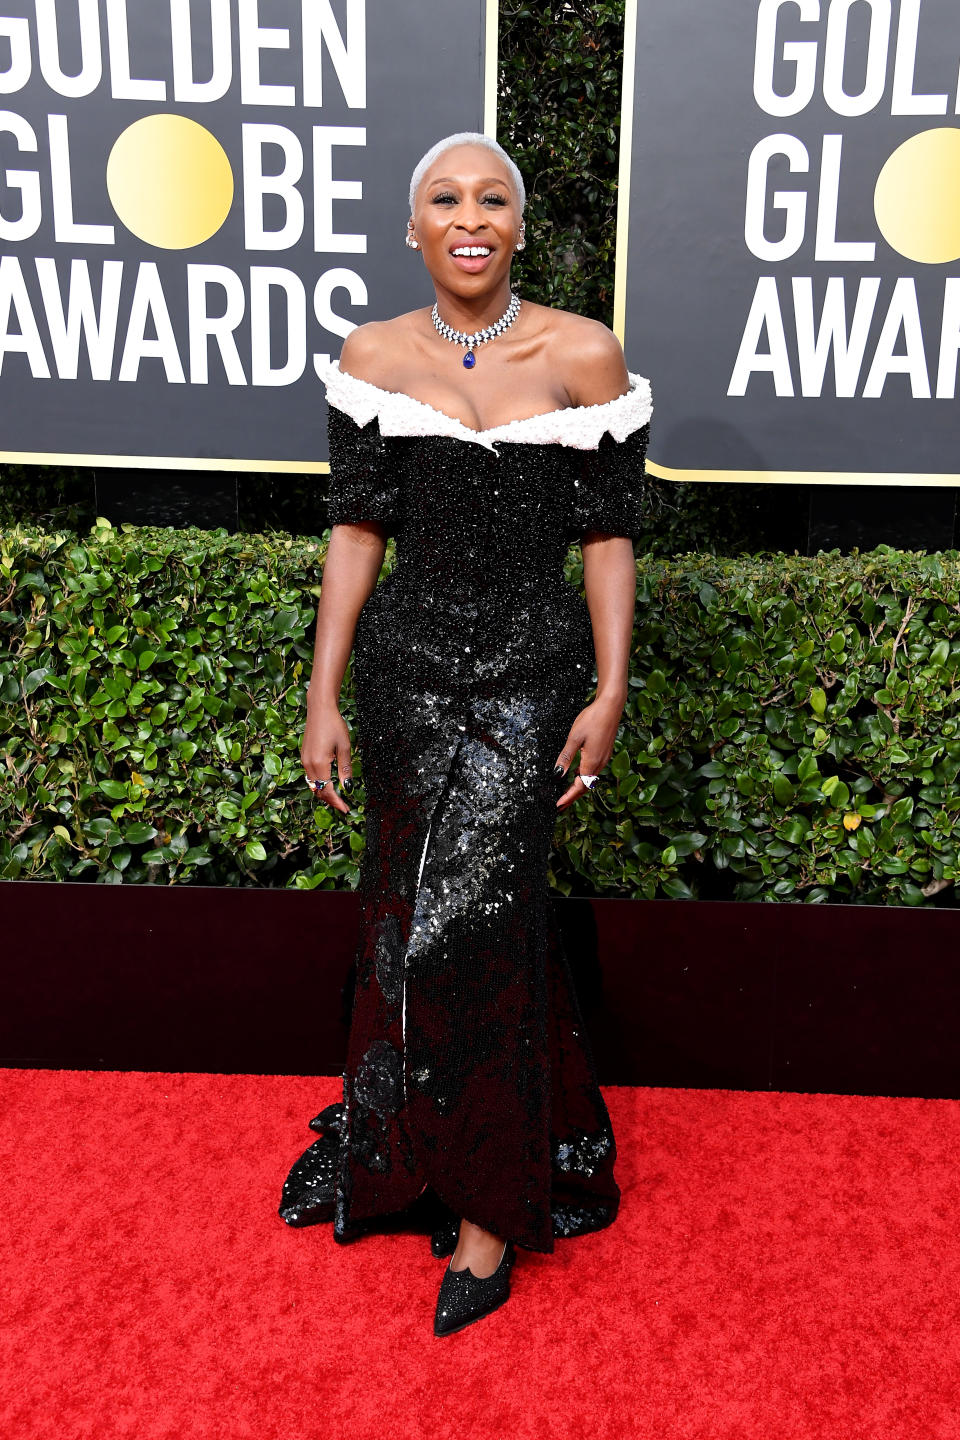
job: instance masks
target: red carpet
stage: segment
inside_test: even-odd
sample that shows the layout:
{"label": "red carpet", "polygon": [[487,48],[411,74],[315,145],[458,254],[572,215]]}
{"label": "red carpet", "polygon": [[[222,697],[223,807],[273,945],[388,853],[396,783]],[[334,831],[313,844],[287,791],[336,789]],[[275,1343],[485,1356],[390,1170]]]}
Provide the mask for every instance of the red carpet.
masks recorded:
{"label": "red carpet", "polygon": [[602,1234],[559,1243],[554,1257],[520,1256],[505,1309],[460,1334],[438,1341],[430,1328],[441,1270],[424,1237],[398,1234],[336,1247],[328,1226],[292,1231],[275,1214],[288,1164],[314,1139],[305,1122],[338,1093],[335,1080],[298,1077],[1,1070],[4,1238],[0,1429],[3,1440],[190,1440],[196,1436],[236,1440],[434,1440],[939,1440],[960,1437],[960,1102],[724,1091],[606,1090],[619,1144],[624,1203],[618,1223]]}

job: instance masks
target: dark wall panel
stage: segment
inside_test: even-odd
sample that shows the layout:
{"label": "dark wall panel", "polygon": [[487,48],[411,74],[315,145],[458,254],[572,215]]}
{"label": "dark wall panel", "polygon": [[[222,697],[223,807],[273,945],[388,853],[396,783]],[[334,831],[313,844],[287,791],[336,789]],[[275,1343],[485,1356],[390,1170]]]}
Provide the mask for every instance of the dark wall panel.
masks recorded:
{"label": "dark wall panel", "polygon": [[[557,899],[555,903],[604,1083],[959,1097],[960,917],[957,912],[876,907]],[[6,881],[0,887],[5,939],[2,974],[5,1003],[0,1023],[0,1062],[15,1065],[295,1074],[339,1074],[343,1059],[358,922],[358,897],[345,893],[194,887],[125,887]]]}

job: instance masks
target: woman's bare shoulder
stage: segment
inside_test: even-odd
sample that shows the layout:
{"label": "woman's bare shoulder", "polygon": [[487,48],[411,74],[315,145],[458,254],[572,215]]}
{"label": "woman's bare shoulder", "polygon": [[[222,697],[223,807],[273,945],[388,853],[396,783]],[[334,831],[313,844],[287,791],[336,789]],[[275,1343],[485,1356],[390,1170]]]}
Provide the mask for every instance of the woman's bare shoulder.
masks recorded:
{"label": "woman's bare shoulder", "polygon": [[559,367],[572,404],[577,406],[605,403],[624,394],[629,389],[629,376],[621,344],[611,329],[602,322],[569,311],[542,307],[550,317],[549,322],[551,350]]}
{"label": "woman's bare shoulder", "polygon": [[541,327],[542,337],[549,346],[551,368],[566,388],[571,405],[576,406],[605,403],[626,393],[630,387],[626,363],[620,342],[610,328],[601,322],[574,312],[556,308],[530,304]]}
{"label": "woman's bare shoulder", "polygon": [[371,321],[355,327],[345,339],[340,356],[340,370],[372,384],[389,388],[389,384],[383,385],[395,372],[396,362],[409,344],[412,335],[422,330],[423,310],[415,310],[384,321]]}

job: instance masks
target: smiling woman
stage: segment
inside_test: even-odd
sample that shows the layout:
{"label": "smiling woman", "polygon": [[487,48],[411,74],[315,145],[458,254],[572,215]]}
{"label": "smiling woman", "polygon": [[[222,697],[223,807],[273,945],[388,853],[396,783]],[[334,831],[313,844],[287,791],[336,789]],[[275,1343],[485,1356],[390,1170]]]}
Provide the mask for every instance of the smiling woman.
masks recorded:
{"label": "smiling woman", "polygon": [[[484,136],[458,133],[432,148],[413,172],[406,244],[421,254],[437,294],[435,305],[357,328],[325,372],[331,462],[330,525],[302,755],[306,776],[321,801],[343,814],[352,785],[351,737],[339,710],[339,693],[351,648],[367,820],[357,981],[341,1106],[287,1177],[280,1213],[291,1225],[332,1218],[337,1241],[351,1240],[424,1198],[437,1218],[432,1253],[452,1256],[440,1286],[433,1331],[444,1336],[490,1313],[508,1298],[516,1246],[550,1253],[556,1237],[579,1235],[611,1224],[617,1212],[616,1148],[547,890],[547,866],[557,812],[586,799],[610,760],[626,697],[635,590],[633,542],[646,525],[644,463],[652,405],[648,381],[628,372],[617,339],[599,323],[522,300],[510,290],[511,259],[523,242],[524,183],[501,148]],[[570,541],[582,542],[587,604],[562,575]],[[396,563],[388,580],[376,585],[388,534],[396,535]],[[596,665],[596,695],[583,704]]]}

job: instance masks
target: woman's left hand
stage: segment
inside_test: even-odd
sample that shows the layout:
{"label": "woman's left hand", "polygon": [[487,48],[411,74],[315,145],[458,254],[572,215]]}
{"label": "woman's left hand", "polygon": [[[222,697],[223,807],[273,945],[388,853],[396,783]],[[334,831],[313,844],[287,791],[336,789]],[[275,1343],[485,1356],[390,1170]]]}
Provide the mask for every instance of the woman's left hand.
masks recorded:
{"label": "woman's left hand", "polygon": [[[558,770],[567,771],[579,750],[580,754],[579,772],[588,775],[600,775],[610,761],[623,710],[623,702],[605,700],[598,697],[581,711],[573,723],[564,746],[557,759]],[[578,776],[555,804],[558,809],[566,809],[589,790]]]}

